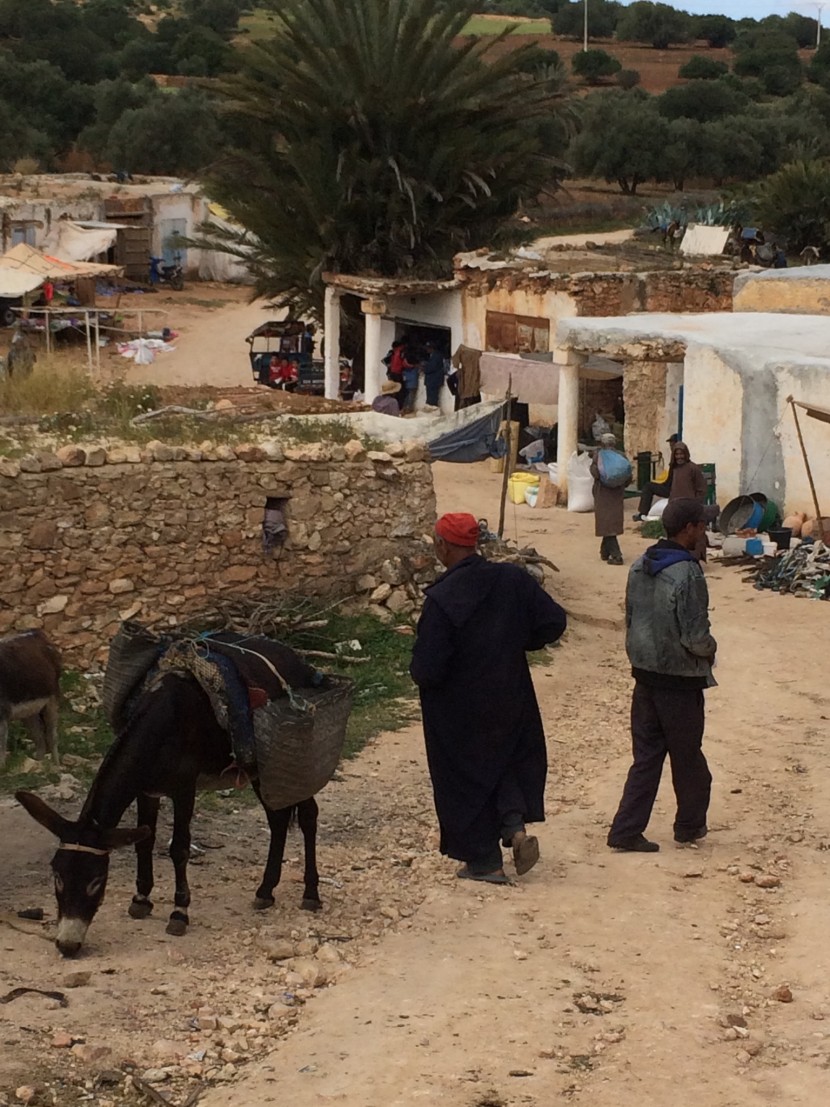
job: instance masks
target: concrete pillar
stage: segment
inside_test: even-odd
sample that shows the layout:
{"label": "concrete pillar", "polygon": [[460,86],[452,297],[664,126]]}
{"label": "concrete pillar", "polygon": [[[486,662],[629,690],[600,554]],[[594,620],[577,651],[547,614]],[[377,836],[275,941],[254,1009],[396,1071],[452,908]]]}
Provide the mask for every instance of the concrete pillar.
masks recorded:
{"label": "concrete pillar", "polygon": [[559,367],[557,462],[558,468],[558,484],[563,493],[567,493],[567,464],[570,457],[577,449],[579,422],[579,370],[584,357],[569,351],[557,350],[554,354],[554,361]]}
{"label": "concrete pillar", "polygon": [[386,309],[385,302],[377,300],[364,300],[361,304],[361,310],[365,317],[365,344],[364,348],[365,358],[365,382],[364,391],[366,403],[371,403],[380,393],[382,377],[381,321]]}
{"label": "concrete pillar", "polygon": [[340,291],[330,285],[325,289],[324,318],[324,329],[325,351],[324,359],[325,381],[325,398],[336,399],[339,393],[340,328]]}

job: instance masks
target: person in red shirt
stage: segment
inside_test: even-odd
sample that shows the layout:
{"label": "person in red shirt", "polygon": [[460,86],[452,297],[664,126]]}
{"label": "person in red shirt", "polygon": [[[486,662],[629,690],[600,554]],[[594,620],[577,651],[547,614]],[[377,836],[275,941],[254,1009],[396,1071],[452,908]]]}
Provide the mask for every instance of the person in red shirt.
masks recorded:
{"label": "person in red shirt", "polygon": [[298,378],[296,366],[290,359],[285,357],[281,358],[274,354],[271,359],[269,366],[269,383],[270,387],[292,392],[296,386]]}

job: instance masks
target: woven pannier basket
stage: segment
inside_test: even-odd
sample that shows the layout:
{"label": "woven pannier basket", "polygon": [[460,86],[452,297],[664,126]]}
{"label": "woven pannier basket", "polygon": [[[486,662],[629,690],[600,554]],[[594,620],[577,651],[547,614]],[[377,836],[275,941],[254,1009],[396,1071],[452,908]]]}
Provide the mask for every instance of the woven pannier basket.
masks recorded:
{"label": "woven pannier basket", "polygon": [[105,673],[102,692],[102,704],[105,716],[115,731],[124,724],[123,711],[132,693],[137,690],[141,682],[158,659],[165,646],[162,639],[139,623],[127,621],[122,623],[111,643]]}
{"label": "woven pannier basket", "polygon": [[314,795],[321,790],[334,774],[341,756],[354,695],[354,683],[346,677],[326,676],[327,687],[319,690],[308,689],[296,690],[308,707],[293,707],[287,698],[274,699],[253,712],[258,777],[263,801],[269,809],[276,810],[291,806]]}

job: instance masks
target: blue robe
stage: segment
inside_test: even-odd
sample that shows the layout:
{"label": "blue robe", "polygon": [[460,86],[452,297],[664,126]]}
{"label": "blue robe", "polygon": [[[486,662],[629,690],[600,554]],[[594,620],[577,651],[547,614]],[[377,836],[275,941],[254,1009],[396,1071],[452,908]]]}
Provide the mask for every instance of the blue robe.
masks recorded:
{"label": "blue robe", "polygon": [[558,639],[566,628],[566,613],[523,569],[471,555],[445,573],[427,591],[409,671],[420,691],[426,749],[440,829],[442,853],[467,862],[485,856],[497,845],[505,808],[518,809],[527,822],[543,821],[547,756],[542,722],[525,653]]}

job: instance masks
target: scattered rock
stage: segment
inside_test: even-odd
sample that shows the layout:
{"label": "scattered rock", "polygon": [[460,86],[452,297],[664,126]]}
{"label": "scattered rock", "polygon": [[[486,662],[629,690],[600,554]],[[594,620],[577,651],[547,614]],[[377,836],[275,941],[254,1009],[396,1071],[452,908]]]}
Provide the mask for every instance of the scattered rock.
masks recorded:
{"label": "scattered rock", "polygon": [[739,874],[739,880],[743,883],[754,883],[756,874],[749,872],[744,871]]}
{"label": "scattered rock", "polygon": [[92,973],[89,971],[76,971],[68,974],[64,979],[64,986],[70,989],[84,987],[90,984]]}
{"label": "scattered rock", "polygon": [[785,985],[780,985],[772,994],[772,998],[782,1003],[789,1003],[793,1002],[793,995],[789,986]]}
{"label": "scattered rock", "polygon": [[779,887],[781,883],[780,878],[771,874],[762,874],[755,876],[754,883],[759,887],[765,889],[771,889]]}
{"label": "scattered rock", "polygon": [[275,962],[280,961],[287,960],[294,957],[295,952],[293,943],[285,939],[281,939],[274,941],[267,941],[262,944],[264,952],[268,959]]}
{"label": "scattered rock", "polygon": [[72,1046],[74,1039],[71,1035],[64,1031],[58,1031],[53,1036],[50,1043],[52,1048],[61,1049],[67,1049]]}

